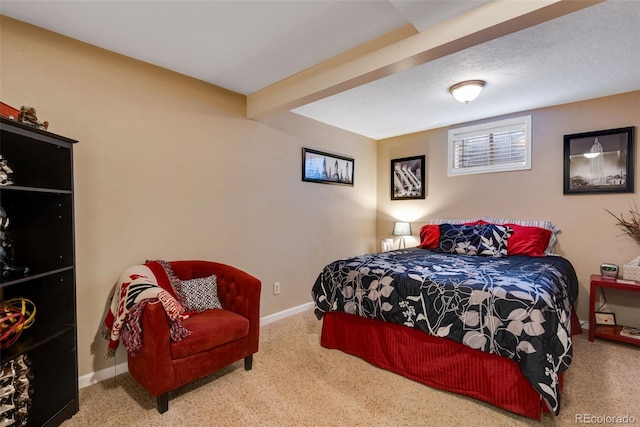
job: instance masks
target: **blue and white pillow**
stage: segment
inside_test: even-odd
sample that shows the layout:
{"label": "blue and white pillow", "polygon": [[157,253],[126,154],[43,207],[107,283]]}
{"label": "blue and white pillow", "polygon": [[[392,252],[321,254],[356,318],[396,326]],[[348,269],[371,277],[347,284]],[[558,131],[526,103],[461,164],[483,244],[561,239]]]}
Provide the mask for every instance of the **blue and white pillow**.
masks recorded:
{"label": "blue and white pillow", "polygon": [[507,256],[507,242],[512,233],[512,229],[506,226],[491,224],[468,225],[446,224],[440,224],[440,237],[436,251],[446,253],[498,257]]}

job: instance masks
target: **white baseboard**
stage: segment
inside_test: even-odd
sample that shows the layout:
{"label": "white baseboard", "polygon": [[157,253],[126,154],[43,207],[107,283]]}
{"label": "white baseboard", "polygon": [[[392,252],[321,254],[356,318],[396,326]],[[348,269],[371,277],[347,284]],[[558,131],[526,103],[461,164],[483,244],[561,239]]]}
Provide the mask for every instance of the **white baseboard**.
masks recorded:
{"label": "white baseboard", "polygon": [[584,331],[582,332],[587,331],[588,334],[589,326],[589,322],[587,321],[581,321],[579,322],[583,330]]}
{"label": "white baseboard", "polygon": [[[83,388],[114,377],[128,371],[127,361],[113,367],[90,373],[79,377],[78,380],[79,388]],[[260,318],[260,325],[263,326],[307,310],[313,307],[314,303],[312,302],[295,307],[270,315]]]}
{"label": "white baseboard", "polygon": [[104,369],[97,372],[93,372],[79,377],[78,382],[79,388],[83,388],[114,377],[123,373],[129,372],[128,371],[127,361],[109,368]]}
{"label": "white baseboard", "polygon": [[268,316],[262,317],[260,321],[261,326],[263,326],[278,320],[280,320],[293,315],[300,313],[309,309],[314,306],[314,302],[310,302],[305,304],[282,311]]}

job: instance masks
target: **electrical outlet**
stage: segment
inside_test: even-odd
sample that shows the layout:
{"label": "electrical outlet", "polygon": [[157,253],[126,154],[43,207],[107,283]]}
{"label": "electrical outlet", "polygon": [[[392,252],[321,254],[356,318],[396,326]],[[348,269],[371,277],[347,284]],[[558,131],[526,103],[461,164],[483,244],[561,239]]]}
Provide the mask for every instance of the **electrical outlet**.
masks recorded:
{"label": "electrical outlet", "polygon": [[278,295],[280,292],[280,282],[275,282],[273,285],[273,293],[274,295]]}

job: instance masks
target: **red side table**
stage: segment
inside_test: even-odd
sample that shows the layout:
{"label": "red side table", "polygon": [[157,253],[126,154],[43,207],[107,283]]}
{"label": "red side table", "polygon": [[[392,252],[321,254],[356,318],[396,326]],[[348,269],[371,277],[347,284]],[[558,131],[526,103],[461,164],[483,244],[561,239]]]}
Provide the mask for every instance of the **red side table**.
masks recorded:
{"label": "red side table", "polygon": [[604,278],[600,275],[591,275],[590,290],[589,317],[589,341],[593,341],[594,337],[598,337],[623,342],[640,346],[640,340],[620,335],[620,331],[623,326],[621,325],[612,326],[608,325],[596,325],[595,320],[595,296],[597,292],[597,288],[608,288],[624,290],[634,292],[640,292],[640,282],[636,281],[622,281],[625,282],[634,282],[632,283],[622,283],[617,279]]}

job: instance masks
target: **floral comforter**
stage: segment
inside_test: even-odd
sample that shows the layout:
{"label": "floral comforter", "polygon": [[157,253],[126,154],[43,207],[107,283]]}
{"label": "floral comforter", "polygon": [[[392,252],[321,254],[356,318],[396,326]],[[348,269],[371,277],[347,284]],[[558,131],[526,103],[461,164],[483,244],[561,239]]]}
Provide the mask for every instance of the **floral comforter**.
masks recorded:
{"label": "floral comforter", "polygon": [[417,328],[429,334],[447,338],[479,350],[509,358],[517,362],[524,376],[543,397],[551,411],[557,415],[560,411],[558,374],[567,369],[572,360],[572,346],[570,334],[570,310],[577,297],[578,284],[575,272],[569,261],[559,256],[538,257],[512,256],[497,258],[437,253],[424,249],[414,248],[377,254],[369,254],[336,261],[326,266],[317,279],[312,290],[318,318],[327,311],[340,311]]}

